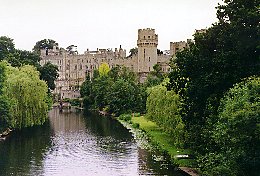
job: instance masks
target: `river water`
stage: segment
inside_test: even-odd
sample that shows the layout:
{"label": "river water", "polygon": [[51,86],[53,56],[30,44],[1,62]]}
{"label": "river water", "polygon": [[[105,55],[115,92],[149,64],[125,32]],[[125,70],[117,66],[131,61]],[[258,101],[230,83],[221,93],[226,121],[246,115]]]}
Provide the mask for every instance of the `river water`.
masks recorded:
{"label": "river water", "polygon": [[25,176],[29,175],[36,176],[93,176],[97,175],[104,176],[124,176],[147,175],[167,175],[180,176],[181,174],[174,170],[173,166],[170,165],[168,161],[164,159],[156,153],[147,151],[138,147],[130,132],[118,122],[110,118],[81,112],[61,112],[57,109],[52,109],[49,114],[49,120],[45,125],[26,129],[12,133],[5,141],[0,141],[0,175],[6,176],[11,175]]}

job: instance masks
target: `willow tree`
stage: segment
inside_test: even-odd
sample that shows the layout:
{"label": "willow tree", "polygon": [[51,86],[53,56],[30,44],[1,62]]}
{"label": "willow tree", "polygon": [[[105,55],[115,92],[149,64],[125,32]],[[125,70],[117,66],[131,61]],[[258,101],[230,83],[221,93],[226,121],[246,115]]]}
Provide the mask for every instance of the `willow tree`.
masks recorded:
{"label": "willow tree", "polygon": [[147,114],[146,115],[149,119],[155,122],[161,127],[162,127],[164,131],[172,135],[172,136],[174,140],[174,144],[178,146],[182,146],[183,145],[185,133],[184,128],[184,123],[183,123],[181,115],[182,103],[181,97],[173,91],[168,91],[166,87],[162,84],[158,85],[150,88],[148,88],[148,95],[146,105]]}
{"label": "willow tree", "polygon": [[47,117],[48,108],[47,99],[48,99],[47,92],[47,86],[45,82],[39,79],[39,73],[35,67],[27,65],[19,68],[12,67],[8,65],[6,72],[6,79],[3,90],[5,96],[9,98],[10,104],[10,117],[6,120],[10,127],[15,128],[29,127],[30,126],[43,124]]}

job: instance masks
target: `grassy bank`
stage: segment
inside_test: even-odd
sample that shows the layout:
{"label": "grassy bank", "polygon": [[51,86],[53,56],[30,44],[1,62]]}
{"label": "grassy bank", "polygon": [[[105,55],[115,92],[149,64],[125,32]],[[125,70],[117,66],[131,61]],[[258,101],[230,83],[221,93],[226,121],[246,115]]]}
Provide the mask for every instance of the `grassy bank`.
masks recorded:
{"label": "grassy bank", "polygon": [[133,124],[138,124],[139,128],[146,132],[149,137],[150,137],[151,142],[157,146],[158,146],[159,150],[161,150],[168,153],[175,164],[178,164],[179,166],[190,167],[196,167],[196,165],[195,160],[186,158],[178,158],[178,156],[183,155],[188,155],[192,154],[191,150],[178,148],[173,145],[174,143],[171,136],[163,131],[160,127],[153,122],[148,120],[143,116],[139,116],[141,117],[133,117],[131,120]]}

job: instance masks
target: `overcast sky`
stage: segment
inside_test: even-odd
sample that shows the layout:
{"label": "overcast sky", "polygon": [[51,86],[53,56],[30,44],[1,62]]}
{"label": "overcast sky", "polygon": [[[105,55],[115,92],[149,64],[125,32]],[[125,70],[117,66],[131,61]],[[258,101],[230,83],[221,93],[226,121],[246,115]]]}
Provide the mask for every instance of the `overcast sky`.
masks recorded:
{"label": "overcast sky", "polygon": [[123,48],[128,50],[136,46],[137,32],[138,28],[154,28],[159,38],[159,44],[158,48],[162,50],[167,50],[171,41],[181,41],[191,37],[195,29],[210,27],[212,23],[216,22],[216,6],[222,0],[0,0],[0,36],[7,36],[14,39],[16,47],[20,49],[31,50],[37,41],[47,38],[52,39],[58,42],[60,47],[66,47],[72,44],[77,45],[80,54],[87,49],[94,50],[97,48],[118,48],[121,44]]}

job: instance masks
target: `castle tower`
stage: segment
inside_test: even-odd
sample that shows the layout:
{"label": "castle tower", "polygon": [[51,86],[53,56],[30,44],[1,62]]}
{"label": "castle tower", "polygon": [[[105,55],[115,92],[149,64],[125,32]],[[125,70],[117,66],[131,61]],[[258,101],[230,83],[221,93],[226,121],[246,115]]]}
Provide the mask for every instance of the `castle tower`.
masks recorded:
{"label": "castle tower", "polygon": [[157,50],[158,40],[158,36],[159,35],[155,34],[155,29],[148,28],[146,29],[139,29],[138,32],[138,38],[137,42],[138,50],[138,72],[141,73],[148,73],[151,71],[153,71],[153,67],[156,63],[157,65]]}

